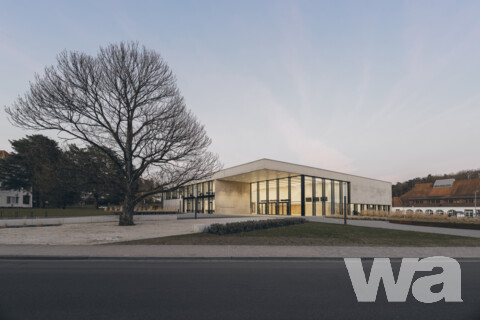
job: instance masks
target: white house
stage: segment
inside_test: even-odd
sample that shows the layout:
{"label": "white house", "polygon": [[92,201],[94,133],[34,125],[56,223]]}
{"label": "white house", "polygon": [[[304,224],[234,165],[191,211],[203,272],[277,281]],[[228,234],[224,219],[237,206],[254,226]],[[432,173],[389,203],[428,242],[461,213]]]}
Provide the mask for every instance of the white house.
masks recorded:
{"label": "white house", "polygon": [[[4,190],[0,189],[0,207],[5,207],[28,208],[32,208],[32,197],[31,192],[22,189],[20,190]],[[10,155],[4,150],[0,150],[0,159],[4,159]],[[0,184],[1,186],[1,181]]]}

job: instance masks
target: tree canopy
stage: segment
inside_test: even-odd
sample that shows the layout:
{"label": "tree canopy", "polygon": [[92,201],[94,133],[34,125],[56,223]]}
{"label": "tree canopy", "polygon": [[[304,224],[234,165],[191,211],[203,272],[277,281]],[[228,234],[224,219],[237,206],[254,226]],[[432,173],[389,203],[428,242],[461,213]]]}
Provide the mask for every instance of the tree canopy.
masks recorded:
{"label": "tree canopy", "polygon": [[73,144],[69,145],[66,150],[62,150],[54,140],[42,135],[33,135],[17,140],[10,141],[14,151],[6,159],[0,159],[0,188],[10,190],[18,190],[22,189],[31,191],[33,198],[33,206],[38,207],[63,207],[74,204],[92,201],[95,206],[121,203],[124,196],[122,185],[123,176],[109,158],[103,153],[93,147],[81,148]]}
{"label": "tree canopy", "polygon": [[[37,130],[53,130],[66,134],[66,138],[81,140],[96,148],[108,156],[122,174],[125,197],[119,223],[123,225],[133,225],[133,213],[135,205],[145,198],[159,192],[176,188],[186,183],[207,178],[220,168],[217,156],[207,150],[212,141],[207,135],[204,127],[187,107],[176,85],[175,77],[159,53],[132,42],[122,43],[101,47],[96,57],[80,52],[63,52],[59,55],[55,66],[46,67],[42,75],[37,74],[24,96],[17,99],[6,111],[13,123],[22,128]],[[154,181],[148,189],[138,189],[142,180]]]}
{"label": "tree canopy", "polygon": [[62,152],[58,146],[57,142],[42,135],[32,135],[18,140],[11,141],[13,151],[10,156],[0,161],[0,178],[2,189],[12,189],[16,190],[23,189],[32,191],[34,205],[38,207],[44,207],[48,203],[54,206],[62,206],[69,203],[73,200],[69,196],[68,192],[69,188],[65,185],[64,180],[69,175],[65,175],[63,157]]}

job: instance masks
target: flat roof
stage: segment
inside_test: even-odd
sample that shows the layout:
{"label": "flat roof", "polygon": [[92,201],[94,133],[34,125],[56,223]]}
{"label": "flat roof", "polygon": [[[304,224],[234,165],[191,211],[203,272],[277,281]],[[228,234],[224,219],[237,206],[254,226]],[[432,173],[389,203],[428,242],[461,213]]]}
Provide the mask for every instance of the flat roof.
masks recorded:
{"label": "flat roof", "polygon": [[391,182],[354,175],[328,170],[302,165],[294,164],[286,162],[264,158],[236,166],[221,170],[214,174],[212,178],[215,180],[224,180],[242,182],[251,182],[275,179],[301,175],[315,176],[325,178],[346,181],[350,181],[355,178],[360,179],[366,179],[391,184]]}

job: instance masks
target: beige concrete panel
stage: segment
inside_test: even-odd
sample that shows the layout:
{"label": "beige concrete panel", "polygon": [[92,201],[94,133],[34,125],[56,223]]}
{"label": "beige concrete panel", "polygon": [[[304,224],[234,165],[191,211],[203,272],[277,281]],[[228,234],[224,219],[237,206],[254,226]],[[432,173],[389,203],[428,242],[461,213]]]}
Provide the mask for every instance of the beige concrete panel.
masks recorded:
{"label": "beige concrete panel", "polygon": [[220,214],[250,214],[250,184],[248,183],[226,181],[214,180],[215,186],[215,213]]}
{"label": "beige concrete panel", "polygon": [[181,199],[172,199],[170,200],[164,200],[163,205],[163,209],[164,211],[168,211],[177,212],[182,211],[181,205],[182,201]]}
{"label": "beige concrete panel", "polygon": [[374,180],[366,179],[352,176],[352,179],[350,180],[351,188],[351,203],[367,204],[386,205],[392,205],[392,190],[391,183]]}

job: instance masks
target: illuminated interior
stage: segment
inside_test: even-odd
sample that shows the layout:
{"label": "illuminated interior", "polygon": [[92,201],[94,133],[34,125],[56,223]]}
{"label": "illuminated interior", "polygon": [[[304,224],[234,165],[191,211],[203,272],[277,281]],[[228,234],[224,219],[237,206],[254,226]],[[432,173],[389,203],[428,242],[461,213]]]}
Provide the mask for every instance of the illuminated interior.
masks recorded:
{"label": "illuminated interior", "polygon": [[313,216],[343,214],[344,208],[344,201],[346,201],[346,208],[347,214],[351,214],[353,208],[350,204],[349,196],[350,192],[350,188],[349,183],[340,181],[307,176],[294,176],[250,183],[251,197],[251,214],[272,215]]}

